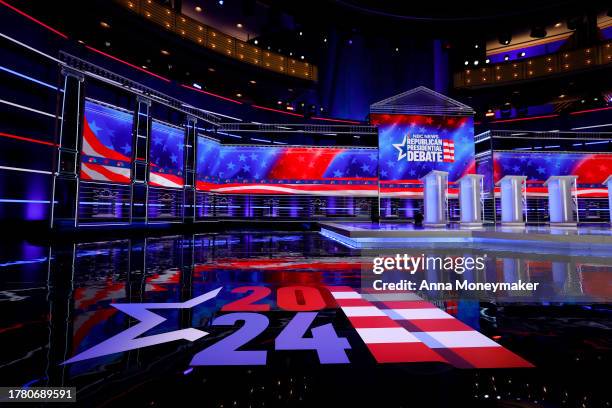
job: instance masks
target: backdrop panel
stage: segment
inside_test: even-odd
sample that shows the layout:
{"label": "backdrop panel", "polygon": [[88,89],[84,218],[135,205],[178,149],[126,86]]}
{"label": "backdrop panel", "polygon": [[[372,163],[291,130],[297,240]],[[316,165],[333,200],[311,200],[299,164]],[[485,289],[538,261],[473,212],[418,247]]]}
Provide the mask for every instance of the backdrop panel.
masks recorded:
{"label": "backdrop panel", "polygon": [[184,162],[184,153],[185,129],[155,120],[153,120],[151,130],[150,153],[150,185],[158,187],[181,188],[184,184],[183,170]]}
{"label": "backdrop panel", "polygon": [[121,183],[129,183],[131,175],[131,160],[133,115],[129,112],[87,100],[85,103],[83,127],[83,145],[81,157],[81,167],[80,176],[82,180],[91,180]]}
{"label": "backdrop panel", "polygon": [[360,195],[375,196],[377,192],[377,149],[277,146],[237,145],[222,145],[212,140],[200,137],[198,143],[198,189],[203,190],[237,194],[281,194]]}

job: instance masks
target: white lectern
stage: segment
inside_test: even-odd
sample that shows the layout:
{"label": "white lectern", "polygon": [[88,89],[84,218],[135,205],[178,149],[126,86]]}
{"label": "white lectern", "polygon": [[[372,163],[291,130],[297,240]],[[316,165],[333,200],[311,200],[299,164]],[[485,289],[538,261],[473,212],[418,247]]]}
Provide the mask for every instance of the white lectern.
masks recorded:
{"label": "white lectern", "polygon": [[502,225],[511,226],[525,226],[525,221],[523,218],[524,207],[523,198],[523,190],[527,177],[525,176],[516,176],[508,175],[499,180],[496,185],[501,187],[501,201]]}
{"label": "white lectern", "polygon": [[473,227],[482,226],[483,222],[482,217],[482,207],[481,196],[482,190],[481,185],[484,175],[474,174],[468,174],[459,179],[458,181],[460,189],[459,193],[460,209],[460,222],[462,226]]}
{"label": "white lectern", "polygon": [[445,227],[447,223],[447,201],[448,179],[448,172],[433,170],[421,179],[424,183],[424,226],[433,227]]}
{"label": "white lectern", "polygon": [[610,221],[612,225],[612,175],[611,175],[607,177],[607,179],[602,184],[607,185],[608,189],[609,208],[610,214]]}
{"label": "white lectern", "polygon": [[550,226],[559,227],[575,227],[577,224],[577,208],[574,199],[574,193],[576,186],[576,182],[577,176],[551,176],[546,180],[545,185],[548,189],[549,216]]}

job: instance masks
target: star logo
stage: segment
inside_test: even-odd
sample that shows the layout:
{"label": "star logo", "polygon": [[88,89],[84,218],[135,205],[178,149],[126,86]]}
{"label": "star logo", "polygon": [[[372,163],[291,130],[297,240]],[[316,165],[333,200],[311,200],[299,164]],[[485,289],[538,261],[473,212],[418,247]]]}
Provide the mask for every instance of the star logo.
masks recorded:
{"label": "star logo", "polygon": [[193,328],[182,329],[164,333],[141,337],[141,335],[162,323],[167,319],[149,310],[150,309],[189,309],[216,297],[222,288],[220,287],[182,303],[139,303],[111,304],[117,309],[139,320],[139,323],[108,339],[61,363],[62,365],[102,356],[160,344],[182,339],[192,342],[210,334],[204,331]]}
{"label": "star logo", "polygon": [[402,142],[397,144],[393,144],[394,148],[396,148],[399,152],[398,156],[397,161],[399,161],[406,157],[407,157],[407,139],[408,135],[404,135]]}

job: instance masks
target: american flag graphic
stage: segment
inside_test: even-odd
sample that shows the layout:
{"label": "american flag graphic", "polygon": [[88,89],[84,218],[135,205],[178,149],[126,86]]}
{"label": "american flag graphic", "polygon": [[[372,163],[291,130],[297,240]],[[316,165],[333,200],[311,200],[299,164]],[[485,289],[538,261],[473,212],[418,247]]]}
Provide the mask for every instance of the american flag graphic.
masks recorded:
{"label": "american flag graphic", "polygon": [[[548,188],[543,184],[550,176],[574,175],[578,176],[577,182],[579,186],[575,194],[581,197],[605,198],[607,194],[607,188],[601,184],[612,172],[612,154],[582,153],[567,153],[559,154],[555,152],[548,153],[523,151],[524,152],[495,152],[492,167],[490,161],[479,167],[478,173],[485,175],[485,186],[491,186],[493,180],[497,182],[506,175],[527,176],[527,195],[535,197],[548,197]],[[495,192],[497,196],[501,193],[497,186]]]}
{"label": "american flag graphic", "polygon": [[446,162],[454,162],[455,157],[454,154],[454,141],[451,139],[446,139],[444,140],[443,141],[443,161]]}
{"label": "american flag graphic", "polygon": [[90,180],[121,183],[129,183],[131,174],[132,128],[133,115],[129,113],[90,101],[86,101],[83,128],[83,140],[80,175],[82,180]]}
{"label": "american flag graphic", "polygon": [[185,129],[177,127],[154,120],[151,128],[149,185],[158,187],[181,188],[184,184],[184,180],[183,176]]}
{"label": "american flag graphic", "polygon": [[349,287],[327,286],[332,295],[378,363],[442,362],[461,368],[527,368],[534,367],[531,363],[432,304],[424,300],[414,293],[406,292],[389,292],[360,293]]}
{"label": "american flag graphic", "polygon": [[197,186],[199,190],[223,193],[252,194],[293,194],[375,196],[377,192],[378,155],[376,149],[340,148],[282,146],[263,146],[243,145],[223,146],[212,140],[200,137],[198,141],[198,182]]}

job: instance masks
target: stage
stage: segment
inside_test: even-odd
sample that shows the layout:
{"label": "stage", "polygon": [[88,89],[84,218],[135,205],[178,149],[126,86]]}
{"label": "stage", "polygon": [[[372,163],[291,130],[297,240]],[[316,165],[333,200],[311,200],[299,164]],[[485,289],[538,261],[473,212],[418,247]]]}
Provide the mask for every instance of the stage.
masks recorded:
{"label": "stage", "polygon": [[353,223],[323,222],[319,223],[322,235],[356,249],[402,248],[435,244],[437,246],[464,244],[471,247],[477,247],[484,244],[488,247],[503,249],[518,249],[537,252],[544,249],[558,253],[576,252],[601,256],[609,256],[612,252],[612,231],[608,225],[596,226],[582,226],[575,228],[557,228],[541,226],[510,227],[487,225],[480,227],[461,228],[457,223],[445,228],[423,228],[410,223],[384,223],[362,222]]}

